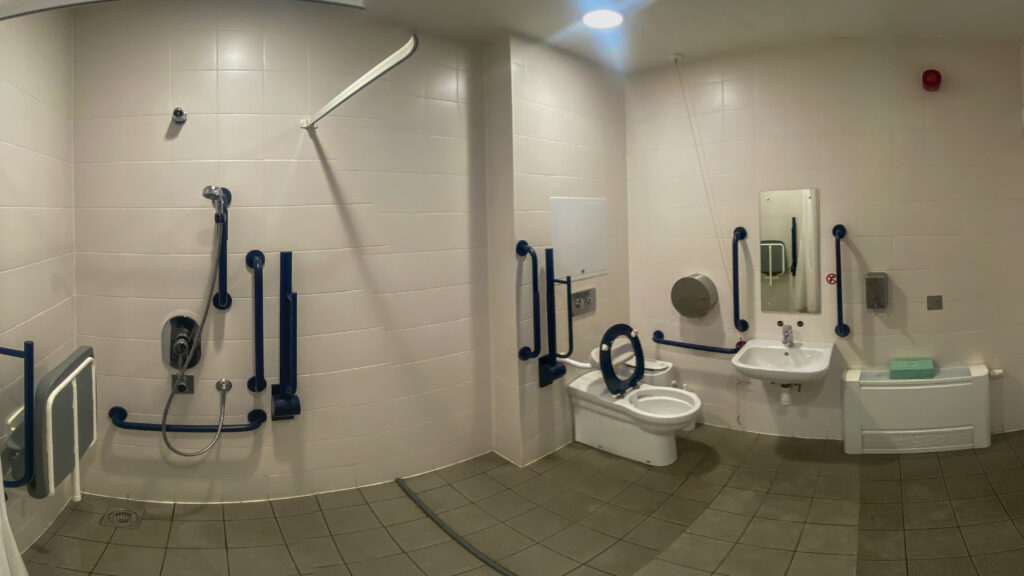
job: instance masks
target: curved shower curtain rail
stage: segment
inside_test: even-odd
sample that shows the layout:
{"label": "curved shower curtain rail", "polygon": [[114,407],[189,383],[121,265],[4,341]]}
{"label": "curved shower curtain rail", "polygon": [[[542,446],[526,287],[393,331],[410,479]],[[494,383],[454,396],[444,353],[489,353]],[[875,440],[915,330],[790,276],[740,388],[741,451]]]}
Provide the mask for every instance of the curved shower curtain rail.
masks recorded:
{"label": "curved shower curtain rail", "polygon": [[[128,430],[151,431],[161,431],[161,423],[149,423],[127,422],[128,414],[126,409],[116,405],[109,410],[108,415],[115,427]],[[267,419],[267,414],[262,410],[256,409],[249,412],[247,416],[249,424],[231,425],[222,426],[222,432],[241,432],[252,431],[260,428]],[[213,433],[217,431],[217,425],[167,425],[167,432],[200,433]]]}

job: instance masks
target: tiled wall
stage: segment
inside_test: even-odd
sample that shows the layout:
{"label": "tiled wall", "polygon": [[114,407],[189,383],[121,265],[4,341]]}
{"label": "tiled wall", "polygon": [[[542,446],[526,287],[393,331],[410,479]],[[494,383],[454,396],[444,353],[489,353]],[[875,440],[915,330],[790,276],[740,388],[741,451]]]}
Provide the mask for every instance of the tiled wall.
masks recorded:
{"label": "tiled wall", "polygon": [[[983,362],[1006,371],[1006,377],[992,381],[993,430],[1024,428],[1024,355],[1015,344],[1024,321],[1024,265],[1018,245],[1023,203],[1020,51],[1016,43],[925,40],[901,42],[841,42],[720,58],[679,67],[710,182],[710,200],[705,194],[677,70],[671,66],[631,76],[627,87],[630,283],[631,320],[646,335],[660,328],[668,337],[715,345],[732,345],[740,335],[732,328],[728,249],[733,227],[743,225],[750,233],[741,255],[742,310],[752,327],[745,337],[779,338],[778,320],[807,323],[795,329],[797,340],[836,341],[841,356],[824,384],[806,385],[789,407],[779,406],[778,391],[759,382],[740,382],[727,357],[660,347],[659,355],[676,363],[683,381],[702,396],[705,420],[713,424],[786,435],[841,437],[840,374],[848,366],[886,367],[891,357],[930,356],[941,362]],[[832,334],[836,316],[835,289],[822,282],[821,315],[761,314],[757,293],[758,190],[818,187],[821,203],[822,275],[834,269],[832,226],[843,222],[850,232],[844,245],[845,307],[853,336],[840,340]],[[676,278],[697,271],[711,276],[719,288],[720,306],[705,320],[683,320],[672,308],[667,294]],[[865,310],[862,277],[868,270],[890,273],[892,303],[885,313]],[[926,94],[921,87],[921,71],[938,67],[945,80],[940,92]],[[943,294],[945,310],[927,312],[925,296]]]}
{"label": "tiled wall", "polygon": [[[300,130],[298,122],[407,40],[409,31],[368,21],[359,10],[281,0],[219,2],[121,2],[78,8],[75,13],[75,179],[79,343],[96,346],[99,375],[100,442],[87,463],[86,490],[103,494],[184,501],[222,501],[291,496],[373,483],[442,466],[491,449],[484,187],[478,183],[469,109],[471,57],[467,47],[424,36],[415,56],[322,121],[315,132]],[[252,287],[243,259],[251,248],[267,252],[266,293],[267,372],[273,384],[278,373],[278,251],[294,250],[295,289],[299,294],[298,386],[304,413],[293,421],[269,422],[257,433],[228,434],[209,456],[185,460],[162,449],[159,434],[111,428],[106,412],[113,404],[126,407],[132,420],[158,421],[169,387],[168,368],[162,364],[159,337],[164,320],[178,311],[200,313],[210,261],[214,213],[200,192],[207,183],[231,188],[229,278],[234,304],[228,313],[212,310],[195,396],[177,397],[170,416],[177,423],[212,423],[218,415],[214,380],[225,376],[236,384],[228,399],[228,422],[239,423],[254,406],[269,411],[269,391],[253,395],[244,385],[252,373]],[[170,125],[170,110],[182,106],[190,117],[180,130]],[[202,447],[208,436],[174,436],[180,448]]]}
{"label": "tiled wall", "polygon": [[[574,359],[586,361],[608,326],[628,320],[628,286],[624,90],[621,78],[599,67],[535,42],[513,38],[510,49],[512,98],[514,221],[515,240],[524,239],[539,250],[541,282],[544,278],[543,247],[550,246],[550,197],[596,197],[608,200],[608,274],[573,283],[574,290],[597,287],[597,312],[574,319]],[[571,412],[566,386],[580,371],[570,367],[568,375],[544,389],[538,387],[537,361],[517,362],[519,393],[518,404],[525,462],[532,461],[573,440]],[[520,273],[518,346],[532,345],[531,283],[528,260],[522,260]],[[559,351],[567,350],[564,291],[558,292]],[[514,242],[503,248],[513,255]]]}
{"label": "tiled wall", "polygon": [[[72,52],[73,18],[66,12],[30,16],[0,23],[0,110],[4,110],[0,128],[0,228],[4,236],[0,256],[0,346],[21,349],[25,340],[35,341],[36,371],[41,375],[64,359],[73,349],[75,337],[72,122]],[[70,496],[68,485],[57,495],[44,500],[31,499],[23,489],[9,489],[7,505],[15,535],[21,545],[26,547],[50,524]],[[0,356],[0,414],[5,418],[23,404],[22,361]]]}

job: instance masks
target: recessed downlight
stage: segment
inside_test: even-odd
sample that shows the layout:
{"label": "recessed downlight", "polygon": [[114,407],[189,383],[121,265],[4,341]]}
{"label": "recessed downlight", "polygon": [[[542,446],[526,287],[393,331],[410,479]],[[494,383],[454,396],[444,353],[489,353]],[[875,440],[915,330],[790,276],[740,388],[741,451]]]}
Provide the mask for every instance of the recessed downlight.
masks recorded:
{"label": "recessed downlight", "polygon": [[584,24],[590,28],[599,29],[607,29],[619,26],[623,21],[623,16],[621,13],[607,9],[599,9],[585,13],[582,19]]}

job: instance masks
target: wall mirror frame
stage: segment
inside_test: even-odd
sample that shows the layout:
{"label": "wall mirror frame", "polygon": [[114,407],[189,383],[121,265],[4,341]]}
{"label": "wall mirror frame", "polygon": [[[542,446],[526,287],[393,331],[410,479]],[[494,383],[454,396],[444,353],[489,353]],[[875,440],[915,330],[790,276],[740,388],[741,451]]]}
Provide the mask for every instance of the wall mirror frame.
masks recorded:
{"label": "wall mirror frame", "polygon": [[[115,0],[0,0],[0,21],[15,17],[60,8],[113,1]],[[324,3],[357,8],[365,8],[365,0],[301,0],[312,2]]]}
{"label": "wall mirror frame", "polygon": [[761,308],[762,312],[786,313],[821,313],[819,214],[819,194],[817,189],[801,189],[762,191],[759,196],[759,239],[758,261]]}

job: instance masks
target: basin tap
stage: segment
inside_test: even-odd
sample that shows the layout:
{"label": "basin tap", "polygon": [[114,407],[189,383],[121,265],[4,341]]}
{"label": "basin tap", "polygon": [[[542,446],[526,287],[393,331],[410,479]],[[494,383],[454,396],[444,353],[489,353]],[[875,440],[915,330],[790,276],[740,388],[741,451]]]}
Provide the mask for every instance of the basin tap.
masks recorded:
{"label": "basin tap", "polygon": [[793,330],[792,326],[787,324],[782,327],[782,342],[784,346],[788,347],[792,347],[794,343],[793,334]]}

